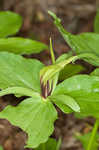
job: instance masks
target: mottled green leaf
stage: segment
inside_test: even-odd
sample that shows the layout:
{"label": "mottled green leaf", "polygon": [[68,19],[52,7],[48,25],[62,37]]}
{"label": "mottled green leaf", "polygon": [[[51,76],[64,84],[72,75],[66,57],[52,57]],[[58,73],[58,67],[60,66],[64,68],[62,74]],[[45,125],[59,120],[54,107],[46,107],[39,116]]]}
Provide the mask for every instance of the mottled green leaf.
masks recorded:
{"label": "mottled green leaf", "polygon": [[[62,111],[66,113],[69,113],[73,111],[78,112],[80,112],[80,108],[76,101],[71,97],[67,95],[58,94],[56,95],[48,97],[62,110]],[[69,110],[68,108],[69,106]]]}
{"label": "mottled green leaf", "polygon": [[[54,22],[56,26],[64,38],[65,40],[72,49],[76,54],[83,54],[87,53],[87,54],[85,57],[83,57],[81,58],[88,62],[92,64],[92,65],[99,66],[99,43],[98,45],[99,41],[99,34],[93,33],[85,33],[78,35],[73,35],[65,30],[61,24],[61,20],[53,13],[51,12],[48,13],[54,18]],[[88,56],[88,52],[89,54]]]}
{"label": "mottled green leaf", "polygon": [[47,45],[44,44],[40,42],[29,39],[21,38],[17,38],[17,37],[15,38],[6,38],[0,39],[0,51],[4,51],[11,52],[17,54],[25,54],[38,53],[46,49],[48,49]]}
{"label": "mottled green leaf", "polygon": [[22,87],[29,88],[35,91],[40,92],[40,81],[39,74],[41,67],[42,69],[44,65],[37,60],[33,59],[28,59],[28,60],[24,58],[21,56],[20,56],[13,54],[5,52],[1,52],[0,55],[0,89],[4,89],[10,87]]}
{"label": "mottled green leaf", "polygon": [[74,76],[68,79],[67,79],[58,85],[54,91],[52,96],[57,95],[64,95],[62,94],[70,96],[77,102],[80,107],[80,112],[85,116],[94,116],[99,118],[99,77],[94,76],[82,75],[76,75],[78,76]]}
{"label": "mottled green leaf", "polygon": [[97,33],[99,33],[99,9],[98,9],[95,17],[94,26],[94,31]]}
{"label": "mottled green leaf", "polygon": [[[86,150],[88,145],[88,141],[90,140],[91,133],[88,133],[83,135],[77,135],[76,137],[79,141],[80,139],[81,144],[82,143],[84,150]],[[99,138],[99,134],[97,133],[95,138],[95,142],[93,142],[92,149],[94,150],[98,150],[98,146],[99,146],[98,142]]]}
{"label": "mottled green leaf", "polygon": [[22,20],[21,16],[18,15],[18,14],[8,11],[1,11],[0,14],[0,38],[6,37],[10,35],[16,34],[19,30],[22,24]]}
{"label": "mottled green leaf", "polygon": [[47,141],[49,136],[51,135],[54,129],[54,125],[53,127],[54,122],[57,118],[57,113],[53,105],[48,99],[46,100],[42,98],[39,94],[38,94],[33,97],[27,99],[22,102],[17,106],[15,107],[11,106],[7,106],[1,113],[0,111],[0,118],[8,119],[13,125],[18,126],[22,129],[28,133],[28,139],[26,147],[33,148],[34,148],[43,143]]}

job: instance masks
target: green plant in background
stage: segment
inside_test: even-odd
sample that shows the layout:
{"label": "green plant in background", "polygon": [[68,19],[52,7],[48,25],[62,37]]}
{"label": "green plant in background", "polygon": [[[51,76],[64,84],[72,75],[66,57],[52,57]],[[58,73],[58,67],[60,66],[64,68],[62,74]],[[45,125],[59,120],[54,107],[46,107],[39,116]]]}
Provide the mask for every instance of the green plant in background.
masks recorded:
{"label": "green plant in background", "polygon": [[60,138],[57,142],[55,139],[51,138],[49,138],[47,142],[42,144],[37,148],[34,150],[60,150],[61,143],[61,139]]}
{"label": "green plant in background", "polygon": [[18,14],[8,11],[4,11],[6,12],[0,12],[0,52],[3,51],[12,52],[16,54],[25,54],[38,53],[45,49],[48,49],[48,47],[44,44],[40,42],[33,40],[25,38],[19,37],[7,37],[15,34],[20,30],[20,28],[22,25],[22,20],[21,16],[18,15]]}
{"label": "green plant in background", "polygon": [[[79,115],[86,117],[87,116],[92,116],[96,118],[96,122],[86,150],[92,150],[92,145],[95,140],[95,136],[97,132],[98,127],[99,109],[99,75],[98,77],[99,70],[97,69],[89,75],[74,75],[85,69],[81,66],[74,65],[74,62],[79,59],[82,59],[95,66],[99,66],[99,50],[98,52],[99,45],[98,43],[99,35],[95,33],[86,33],[79,35],[73,35],[64,30],[64,29],[60,23],[60,19],[56,15],[51,12],[48,12],[53,16],[56,25],[64,38],[71,47],[73,51],[72,53],[68,53],[61,56],[56,60],[54,54],[51,39],[50,42],[50,48],[52,63],[52,65],[46,66],[38,60],[34,59],[28,59],[16,54],[22,54],[26,53],[27,54],[32,53],[39,52],[47,46],[45,45],[28,39],[18,38],[6,38],[2,37],[0,40],[1,44],[0,45],[0,50],[5,52],[0,52],[0,96],[2,96],[10,94],[14,94],[19,97],[22,96],[27,96],[17,107],[11,106],[7,106],[0,114],[0,118],[4,118],[9,120],[12,124],[19,127],[28,133],[28,138],[27,145],[24,147],[34,148],[38,147],[41,143],[45,143],[54,130],[54,123],[57,118],[57,113],[56,109],[54,105],[58,106],[64,113],[70,113],[75,112]],[[68,67],[72,68],[75,66],[77,70],[75,74],[75,72],[69,75],[68,72],[65,77],[61,83],[58,82],[62,75],[62,71],[68,70]],[[6,37],[11,33],[10,28],[10,33],[7,32]],[[43,144],[43,148],[46,146]],[[76,56],[73,55],[75,52]],[[34,45],[33,42],[36,42]],[[12,21],[13,19],[9,20]]]}
{"label": "green plant in background", "polygon": [[[88,141],[90,140],[91,136],[91,132],[81,135],[80,134],[76,135],[76,138],[81,142],[84,149],[85,150],[87,149],[88,145]],[[98,149],[99,145],[99,135],[98,132],[95,136],[95,140],[92,145],[91,149],[96,150]]]}
{"label": "green plant in background", "polygon": [[99,33],[99,10],[98,8],[96,15],[94,23],[94,32]]}
{"label": "green plant in background", "polygon": [[2,146],[0,146],[0,150],[3,150]]}
{"label": "green plant in background", "polygon": [[17,14],[9,11],[3,12],[5,11],[1,11],[0,14],[0,22],[1,20],[0,29],[0,38],[4,38],[8,36],[13,35],[17,33],[21,27],[22,23],[22,19],[21,16],[20,16]]}

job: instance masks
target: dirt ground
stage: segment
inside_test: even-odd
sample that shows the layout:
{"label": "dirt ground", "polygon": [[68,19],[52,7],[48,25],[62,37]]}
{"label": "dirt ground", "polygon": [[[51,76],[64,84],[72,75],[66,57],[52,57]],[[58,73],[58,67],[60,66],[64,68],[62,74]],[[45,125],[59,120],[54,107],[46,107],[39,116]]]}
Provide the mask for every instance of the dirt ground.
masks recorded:
{"label": "dirt ground", "polygon": [[[96,12],[96,6],[98,7],[99,2],[97,1],[97,6],[95,0],[58,0],[58,4],[56,0],[8,0],[1,0],[0,3],[0,10],[10,10],[18,13],[23,16],[23,19],[24,23],[19,34],[17,35],[27,37],[44,42],[44,43],[49,44],[49,38],[52,37],[54,50],[55,50],[55,56],[57,57],[66,52],[70,50],[70,49],[65,42],[62,37],[53,24],[53,22],[50,16],[48,16],[47,11],[50,10],[56,13],[62,20],[62,22],[64,26],[68,31],[73,33],[76,34],[83,32],[93,32],[93,25],[94,19]],[[64,114],[59,110],[58,109],[59,114],[59,118],[55,123],[55,130],[52,136],[56,138],[57,140],[60,136],[62,139],[62,143],[61,150],[83,150],[81,145],[80,142],[75,139],[75,133],[79,132],[82,133],[87,133],[90,129],[88,126],[88,124],[92,126],[94,121],[93,118],[87,118],[83,120],[77,119],[75,118],[73,114],[68,115]],[[26,141],[27,137],[26,133],[25,133],[20,129],[17,127],[12,126],[7,120],[0,120],[0,144],[4,146],[4,150],[24,150],[24,145]],[[18,104],[19,102],[23,100],[23,98],[19,99],[16,98],[12,95],[11,95],[1,98],[0,99],[0,111],[6,106],[9,104],[14,105]],[[44,63],[46,64],[50,64],[51,62],[49,53],[45,51],[37,55],[31,55],[27,57],[34,57],[40,60]],[[87,65],[88,69],[92,69],[90,68],[92,67]]]}

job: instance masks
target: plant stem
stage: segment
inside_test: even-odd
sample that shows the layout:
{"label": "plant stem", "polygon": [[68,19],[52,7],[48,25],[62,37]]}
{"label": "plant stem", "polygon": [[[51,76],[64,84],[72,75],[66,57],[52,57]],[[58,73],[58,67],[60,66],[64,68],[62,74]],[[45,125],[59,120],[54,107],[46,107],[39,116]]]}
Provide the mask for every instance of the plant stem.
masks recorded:
{"label": "plant stem", "polygon": [[93,142],[95,141],[95,137],[98,129],[99,121],[98,119],[97,119],[94,125],[91,135],[88,145],[86,150],[92,150]]}
{"label": "plant stem", "polygon": [[43,143],[42,146],[42,148],[40,149],[46,150],[46,146],[45,145],[47,144]]}
{"label": "plant stem", "polygon": [[52,45],[52,41],[50,37],[50,50],[52,62],[52,64],[55,64],[55,57]]}

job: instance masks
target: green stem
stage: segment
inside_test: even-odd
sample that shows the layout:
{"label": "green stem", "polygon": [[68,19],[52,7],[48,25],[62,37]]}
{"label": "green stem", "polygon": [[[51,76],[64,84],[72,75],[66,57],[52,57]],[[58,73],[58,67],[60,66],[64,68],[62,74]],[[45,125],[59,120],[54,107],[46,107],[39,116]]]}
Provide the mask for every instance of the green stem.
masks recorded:
{"label": "green stem", "polygon": [[93,143],[94,143],[97,131],[98,130],[99,120],[96,120],[96,121],[93,128],[89,142],[86,150],[92,150]]}
{"label": "green stem", "polygon": [[42,148],[40,149],[46,150],[46,146],[45,145],[47,144],[43,143],[42,146]]}
{"label": "green stem", "polygon": [[55,57],[52,45],[52,41],[50,37],[50,50],[52,62],[52,64],[55,64]]}

